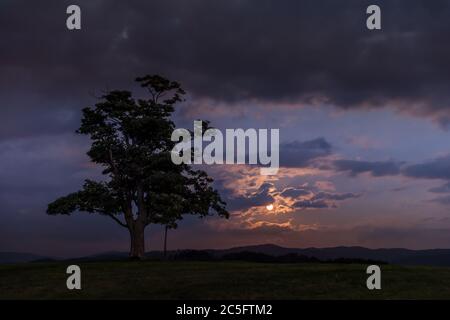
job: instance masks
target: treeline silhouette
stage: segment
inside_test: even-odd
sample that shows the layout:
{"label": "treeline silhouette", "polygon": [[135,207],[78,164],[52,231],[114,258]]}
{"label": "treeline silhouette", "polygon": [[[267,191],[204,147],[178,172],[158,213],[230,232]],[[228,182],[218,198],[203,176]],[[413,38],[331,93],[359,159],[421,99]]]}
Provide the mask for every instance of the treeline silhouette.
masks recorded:
{"label": "treeline silhouette", "polygon": [[[166,260],[179,261],[242,261],[249,262],[272,263],[329,263],[352,264],[375,264],[379,265],[383,264],[387,264],[387,262],[367,259],[349,258],[342,258],[322,260],[315,257],[311,257],[304,255],[294,253],[290,253],[285,255],[274,256],[263,253],[244,251],[232,253],[229,253],[219,256],[214,255],[208,251],[200,250],[183,250],[173,252],[165,258]],[[162,258],[160,257],[152,257],[155,258]]]}

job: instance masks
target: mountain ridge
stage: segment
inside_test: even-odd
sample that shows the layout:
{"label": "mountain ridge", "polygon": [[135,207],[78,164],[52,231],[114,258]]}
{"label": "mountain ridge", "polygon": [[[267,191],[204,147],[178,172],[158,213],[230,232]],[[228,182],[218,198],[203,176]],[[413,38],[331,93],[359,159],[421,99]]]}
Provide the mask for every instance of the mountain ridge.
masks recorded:
{"label": "mountain ridge", "polygon": [[[206,252],[216,258],[220,258],[228,254],[244,252],[248,252],[264,254],[271,256],[281,256],[291,254],[296,254],[316,258],[321,260],[348,259],[360,259],[382,261],[392,264],[409,265],[450,266],[450,249],[429,249],[417,250],[401,248],[383,248],[373,249],[360,246],[342,246],[322,248],[313,247],[303,248],[290,248],[268,243],[264,244],[232,247],[225,249],[207,249],[203,250],[181,249],[168,251],[168,255],[176,254],[181,252],[194,251]],[[29,253],[11,252],[0,252],[0,264],[56,260],[63,261],[84,261],[117,260],[126,259],[128,255],[126,252],[114,251],[109,251],[91,255],[67,259],[58,259]],[[147,252],[146,256],[152,258],[162,258],[163,252],[156,250]]]}

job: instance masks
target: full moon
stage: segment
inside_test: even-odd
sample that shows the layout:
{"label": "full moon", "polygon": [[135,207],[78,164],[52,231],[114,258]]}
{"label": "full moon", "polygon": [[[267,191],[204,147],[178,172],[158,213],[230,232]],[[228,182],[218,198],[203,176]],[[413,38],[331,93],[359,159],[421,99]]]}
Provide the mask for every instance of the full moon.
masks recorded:
{"label": "full moon", "polygon": [[274,208],[273,204],[270,204],[266,206],[266,208],[268,211],[272,211]]}

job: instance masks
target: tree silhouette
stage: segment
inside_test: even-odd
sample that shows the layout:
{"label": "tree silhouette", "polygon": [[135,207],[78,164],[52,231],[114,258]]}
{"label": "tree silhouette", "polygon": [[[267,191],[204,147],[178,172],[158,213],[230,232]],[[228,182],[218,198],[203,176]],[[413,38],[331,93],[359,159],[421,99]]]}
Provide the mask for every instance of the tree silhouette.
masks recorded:
{"label": "tree silhouette", "polygon": [[176,223],[183,215],[188,214],[204,217],[215,213],[227,219],[229,215],[219,194],[211,185],[213,180],[203,171],[193,169],[187,164],[175,165],[171,160],[170,153],[175,143],[170,138],[175,126],[170,119],[176,103],[180,102],[185,92],[177,82],[171,81],[155,74],[136,79],[150,94],[148,99],[133,99],[131,92],[115,90],[105,94],[95,107],[84,108],[81,125],[77,133],[88,135],[92,141],[88,155],[94,163],[101,165],[106,179],[102,181],[86,180],[82,190],[60,198],[48,205],[47,213],[51,215],[61,214],[68,215],[74,212],[96,213],[110,217],[121,226],[128,229],[130,236],[130,258],[142,258],[145,253],[144,228],[150,224],[161,224],[176,228]]}

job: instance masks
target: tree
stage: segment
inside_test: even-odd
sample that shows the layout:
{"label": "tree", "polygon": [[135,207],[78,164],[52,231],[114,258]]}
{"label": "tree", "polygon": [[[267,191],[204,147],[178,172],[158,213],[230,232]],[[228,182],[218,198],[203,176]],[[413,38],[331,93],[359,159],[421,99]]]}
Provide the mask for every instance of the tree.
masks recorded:
{"label": "tree", "polygon": [[171,141],[171,135],[176,126],[170,119],[174,109],[174,105],[181,101],[185,92],[177,82],[171,81],[157,75],[153,75],[135,79],[149,92],[149,99],[133,99],[131,92],[115,90],[104,95],[94,107],[84,108],[81,125],[77,133],[89,136],[92,142],[88,155],[93,162],[103,167],[104,181],[86,180],[81,190],[58,199],[48,205],[47,213],[51,215],[69,215],[75,212],[97,213],[109,217],[130,232],[130,257],[141,259],[145,253],[144,229],[150,224],[161,224],[176,227],[176,222],[187,214],[203,217],[214,214],[228,218],[229,214],[226,209],[225,203],[212,185],[213,180],[204,171],[196,170],[185,164],[177,165],[171,161],[170,153],[176,142]]}

